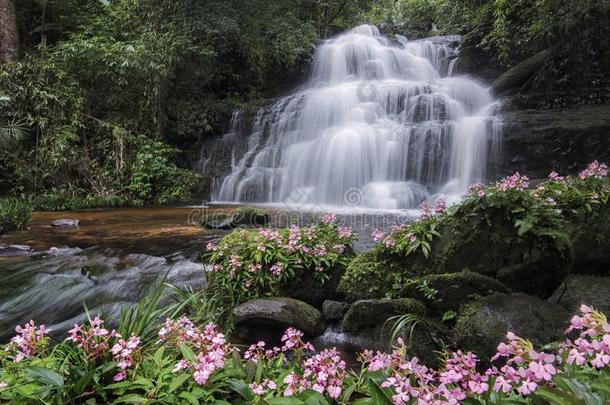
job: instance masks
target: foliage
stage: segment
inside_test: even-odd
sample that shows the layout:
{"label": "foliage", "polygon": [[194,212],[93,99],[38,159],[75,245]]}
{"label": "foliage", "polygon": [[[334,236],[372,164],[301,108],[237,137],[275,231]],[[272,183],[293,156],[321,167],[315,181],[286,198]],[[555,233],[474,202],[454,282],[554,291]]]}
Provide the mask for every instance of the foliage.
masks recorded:
{"label": "foliage", "polygon": [[32,212],[32,208],[28,202],[21,199],[13,198],[0,198],[0,232],[17,229],[23,229],[30,219]]}
{"label": "foliage", "polygon": [[229,310],[238,304],[249,300],[278,294],[282,288],[294,284],[299,285],[305,278],[312,278],[317,285],[321,286],[330,279],[332,269],[343,269],[350,260],[352,252],[352,243],[356,235],[351,228],[337,224],[334,215],[324,215],[318,224],[302,228],[295,225],[279,230],[261,228],[236,230],[222,239],[218,245],[209,244],[202,260],[209,265],[207,290],[210,296],[224,301],[222,307]]}
{"label": "foliage", "polygon": [[[227,404],[348,404],[406,404],[416,397],[421,403],[524,404],[542,404],[605,403],[609,398],[610,326],[605,315],[583,304],[580,314],[572,318],[563,343],[538,349],[532,343],[509,332],[505,342],[500,343],[492,362],[501,359],[500,365],[484,370],[477,369],[479,360],[474,353],[446,352],[443,356],[443,365],[437,369],[431,369],[419,363],[418,358],[407,358],[407,345],[401,340],[391,353],[365,352],[359,356],[363,366],[359,372],[349,371],[335,348],[318,351],[310,344],[303,341],[301,332],[290,328],[283,334],[281,347],[269,347],[263,342],[251,345],[241,354],[212,323],[199,328],[186,317],[168,318],[158,329],[155,339],[143,340],[136,334],[123,338],[117,331],[106,329],[103,320],[96,318],[85,324],[75,324],[68,338],[50,348],[47,329],[32,322],[16,328],[17,334],[0,352],[0,399],[13,403],[96,403]],[[413,324],[414,319],[402,321]]]}

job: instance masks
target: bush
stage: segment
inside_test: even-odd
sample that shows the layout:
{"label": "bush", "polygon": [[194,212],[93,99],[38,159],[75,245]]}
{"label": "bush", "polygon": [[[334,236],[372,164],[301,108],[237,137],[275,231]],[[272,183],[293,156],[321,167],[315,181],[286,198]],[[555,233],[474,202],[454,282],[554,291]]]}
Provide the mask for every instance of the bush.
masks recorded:
{"label": "bush", "polygon": [[32,212],[32,208],[29,203],[23,200],[15,198],[0,198],[0,232],[18,229],[23,229],[31,217]]}
{"label": "bush", "polygon": [[[527,178],[517,173],[492,186],[474,185],[461,204],[445,209],[443,202],[438,202],[436,207],[422,206],[422,218],[411,224],[393,228],[386,234],[375,230],[372,236],[378,243],[371,252],[361,255],[349,265],[339,288],[352,300],[385,296],[403,297],[402,285],[410,279],[429,274],[453,273],[467,270],[500,280],[514,290],[549,295],[571,269],[573,256],[572,247],[587,235],[591,216],[597,216],[601,207],[606,207],[610,194],[610,183],[605,165],[594,162],[577,177],[562,177],[552,172],[548,180],[530,190]],[[598,246],[601,250],[608,243]],[[380,271],[385,266],[386,272]]]}
{"label": "bush", "polygon": [[300,289],[304,283],[312,283],[311,288],[320,289],[332,279],[334,271],[343,269],[350,260],[353,250],[352,245],[355,235],[351,228],[338,225],[333,215],[324,215],[320,223],[302,228],[295,225],[280,230],[262,229],[236,230],[223,238],[218,245],[208,244],[204,259],[209,267],[207,292],[225,301],[224,307],[230,309],[243,302],[260,297],[277,295],[283,290],[295,285]]}
{"label": "bush", "polygon": [[98,196],[72,196],[60,194],[46,194],[34,198],[32,202],[35,210],[40,211],[53,211],[76,210],[96,208],[112,208],[123,207],[132,205],[132,202],[125,197],[116,195]]}

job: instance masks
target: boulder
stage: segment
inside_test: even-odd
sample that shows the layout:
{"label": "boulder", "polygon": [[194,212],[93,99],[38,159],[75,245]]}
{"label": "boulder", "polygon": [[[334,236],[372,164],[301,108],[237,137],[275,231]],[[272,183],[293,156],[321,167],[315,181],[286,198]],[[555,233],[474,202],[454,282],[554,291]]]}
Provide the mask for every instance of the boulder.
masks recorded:
{"label": "boulder", "polygon": [[515,294],[493,294],[478,301],[464,306],[460,312],[454,331],[454,337],[456,344],[459,349],[473,351],[485,362],[495,354],[498,343],[505,341],[506,333],[510,331],[523,338],[529,339],[536,344],[546,344],[561,339],[565,328],[569,322],[570,314],[565,308],[560,305],[521,293]]}
{"label": "boulder", "polygon": [[57,219],[53,221],[52,220],[51,226],[56,227],[75,227],[79,226],[81,220],[77,219],[61,218],[63,219]]}
{"label": "boulder", "polygon": [[317,335],[323,332],[322,315],[318,310],[306,303],[295,299],[283,297],[271,297],[252,300],[245,303],[241,304],[234,308],[233,313],[237,330],[242,326],[261,326],[274,328],[283,331],[289,327],[293,327],[308,335]]}
{"label": "boulder", "polygon": [[403,299],[378,299],[360,300],[353,303],[343,318],[341,325],[343,329],[348,332],[357,332],[365,329],[382,325],[392,316],[407,314],[414,314],[422,317],[426,312],[425,306],[420,302],[413,299],[405,298]]}
{"label": "boulder", "polygon": [[424,276],[408,280],[404,283],[398,294],[402,297],[408,297],[416,299],[426,304],[427,308],[433,308],[439,315],[449,310],[458,310],[461,305],[476,298],[482,297],[497,292],[505,293],[509,291],[506,286],[496,279],[469,271],[464,271],[455,273],[436,274]]}
{"label": "boulder", "polygon": [[325,320],[333,322],[341,320],[350,307],[349,303],[337,301],[329,300],[325,300],[322,307],[323,311],[322,312]]}
{"label": "boulder", "polygon": [[466,46],[461,49],[453,68],[453,74],[468,74],[476,76],[487,81],[492,81],[498,77],[502,72],[502,68],[496,59],[486,51],[475,46]]}
{"label": "boulder", "polygon": [[525,60],[503,73],[492,83],[491,87],[493,92],[498,95],[512,90],[522,85],[535,74],[536,71],[551,57],[552,53],[551,49],[546,49]]}
{"label": "boulder", "polygon": [[579,307],[583,304],[590,306],[610,316],[610,277],[600,277],[574,274],[568,276],[564,282],[555,292],[549,300],[562,306],[570,313],[575,314],[579,312]]}

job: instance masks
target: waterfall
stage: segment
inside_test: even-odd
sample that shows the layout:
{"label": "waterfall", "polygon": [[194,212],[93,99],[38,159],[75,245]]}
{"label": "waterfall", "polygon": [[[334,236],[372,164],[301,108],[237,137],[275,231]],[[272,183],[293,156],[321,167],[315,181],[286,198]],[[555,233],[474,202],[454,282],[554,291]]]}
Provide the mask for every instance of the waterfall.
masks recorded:
{"label": "waterfall", "polygon": [[500,126],[492,115],[494,100],[489,90],[471,78],[450,76],[451,61],[457,54],[455,36],[413,41],[400,36],[393,42],[381,35],[375,26],[362,25],[321,44],[316,50],[310,79],[303,88],[259,111],[254,121],[245,154],[233,163],[231,173],[225,177],[214,197],[215,201],[232,202],[281,203],[290,205],[345,206],[387,209],[416,208],[422,201],[437,195],[451,196],[464,192],[469,184],[486,180],[488,155],[497,148]]}

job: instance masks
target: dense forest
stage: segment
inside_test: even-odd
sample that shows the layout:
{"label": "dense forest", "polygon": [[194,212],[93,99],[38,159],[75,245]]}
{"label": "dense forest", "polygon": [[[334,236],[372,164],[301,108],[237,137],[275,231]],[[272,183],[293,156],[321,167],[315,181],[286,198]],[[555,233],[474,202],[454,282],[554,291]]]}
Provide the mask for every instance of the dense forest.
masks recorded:
{"label": "dense forest", "polygon": [[552,103],[599,103],[598,90],[608,66],[608,3],[595,0],[303,0],[270,1],[260,0],[0,0],[0,194],[31,198],[41,208],[56,209],[80,206],[167,203],[187,198],[200,182],[199,175],[189,170],[187,154],[198,142],[222,133],[235,107],[251,111],[305,79],[316,45],[321,40],[363,22],[375,23],[387,34],[400,33],[412,38],[441,34],[464,34],[464,45],[475,49],[474,63],[500,72],[545,49],[553,54],[522,89],[522,93],[541,94]]}

